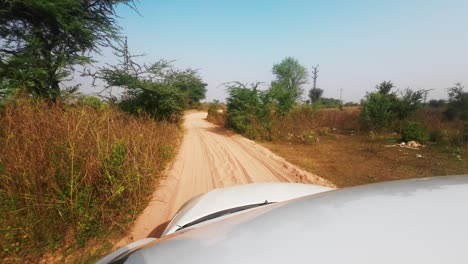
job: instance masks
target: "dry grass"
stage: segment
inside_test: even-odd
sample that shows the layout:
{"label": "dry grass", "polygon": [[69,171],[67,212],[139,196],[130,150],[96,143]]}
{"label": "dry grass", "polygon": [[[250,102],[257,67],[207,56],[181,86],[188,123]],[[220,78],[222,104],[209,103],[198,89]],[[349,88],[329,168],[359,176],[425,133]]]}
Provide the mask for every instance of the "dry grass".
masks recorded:
{"label": "dry grass", "polygon": [[449,121],[445,120],[443,112],[446,110],[443,108],[420,108],[409,118],[413,121],[421,123],[430,133],[441,133],[445,135],[447,143],[459,143],[463,142],[464,124],[462,120],[457,120]]}
{"label": "dry grass", "polygon": [[333,108],[327,109],[315,109],[307,104],[303,106],[299,106],[293,109],[283,118],[278,118],[274,123],[274,127],[272,130],[276,132],[276,135],[272,138],[279,140],[286,140],[294,141],[301,137],[304,133],[308,133],[312,131],[319,133],[325,129],[341,132],[357,131],[360,130],[360,122],[359,120],[360,108],[356,107],[346,107],[341,110]]}
{"label": "dry grass", "polygon": [[210,103],[207,109],[208,115],[206,120],[217,125],[224,127],[226,123],[226,106],[218,103]]}
{"label": "dry grass", "polygon": [[[292,163],[308,171],[319,175],[340,187],[351,186],[383,181],[403,179],[418,177],[468,174],[468,158],[463,154],[468,152],[468,147],[428,146],[420,150],[412,150],[395,147],[385,147],[386,141],[370,142],[365,136],[333,135],[320,137],[320,142],[312,145],[298,144],[287,142],[262,142],[263,145]],[[417,154],[421,154],[422,158],[416,158]]]}
{"label": "dry grass", "polygon": [[[389,135],[382,135],[371,132],[361,131],[360,117],[361,107],[345,107],[341,109],[316,109],[308,104],[294,107],[285,117],[273,116],[270,126],[271,134],[265,133],[267,129],[256,119],[251,120],[251,129],[244,134],[251,138],[264,140],[263,145],[295,164],[332,182],[340,187],[365,184],[374,182],[428,176],[464,174],[468,173],[467,150],[467,144],[463,145],[463,121],[457,120],[448,122],[444,118],[443,113],[444,109],[421,108],[411,116],[410,120],[421,123],[431,134],[431,140],[438,142],[418,151],[383,146],[388,143]],[[399,141],[399,134],[391,134],[390,139],[395,143]],[[420,154],[423,158],[417,158],[416,154]]]}
{"label": "dry grass", "polygon": [[[292,109],[287,115],[283,116],[273,113],[269,122],[265,124],[254,116],[251,117],[249,128],[244,135],[252,139],[273,141],[278,140],[300,141],[304,134],[326,129],[341,132],[360,131],[360,123],[359,116],[361,109],[360,107],[344,107],[342,110],[334,108],[322,109],[317,109],[313,106],[309,105],[299,105]],[[218,105],[211,105],[208,111],[208,115],[207,120],[213,123],[224,127],[226,123],[226,110],[224,106]]]}
{"label": "dry grass", "polygon": [[318,112],[317,116],[319,127],[325,127],[334,128],[340,131],[359,131],[361,126],[360,119],[361,107],[343,107],[343,110],[335,108],[323,109]]}
{"label": "dry grass", "polygon": [[5,108],[0,117],[0,197],[1,252],[0,257],[23,262],[25,257],[35,258],[46,252],[57,248],[77,244],[83,247],[88,240],[116,229],[123,231],[145,205],[162,171],[175,154],[180,136],[178,125],[163,123],[157,123],[151,120],[132,117],[109,108],[98,110],[88,106],[65,107],[50,107],[44,103],[21,99]]}

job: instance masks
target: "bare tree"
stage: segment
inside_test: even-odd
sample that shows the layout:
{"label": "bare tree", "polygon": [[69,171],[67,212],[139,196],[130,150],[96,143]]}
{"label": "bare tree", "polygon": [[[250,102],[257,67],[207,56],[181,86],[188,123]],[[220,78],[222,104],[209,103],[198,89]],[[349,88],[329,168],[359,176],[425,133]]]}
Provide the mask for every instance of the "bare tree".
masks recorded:
{"label": "bare tree", "polygon": [[426,89],[421,91],[423,91],[423,96],[424,100],[423,103],[426,104],[428,95],[430,91],[435,90],[433,89]]}

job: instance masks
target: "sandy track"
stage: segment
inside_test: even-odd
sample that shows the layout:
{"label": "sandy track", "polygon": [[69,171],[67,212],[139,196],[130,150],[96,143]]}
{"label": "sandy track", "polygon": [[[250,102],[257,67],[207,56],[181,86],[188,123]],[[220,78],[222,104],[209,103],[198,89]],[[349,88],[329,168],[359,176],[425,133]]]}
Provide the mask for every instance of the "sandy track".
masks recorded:
{"label": "sandy track", "polygon": [[197,195],[218,188],[255,182],[293,182],[312,183],[331,186],[333,185],[321,178],[301,170],[254,142],[205,120],[207,112],[191,112],[185,115],[185,136],[180,150],[172,167],[168,172],[166,179],[162,181],[159,187],[153,195],[152,201],[136,221],[129,237],[119,242],[119,246],[135,240],[144,238],[156,233],[163,227],[163,223],[167,222],[184,202]]}

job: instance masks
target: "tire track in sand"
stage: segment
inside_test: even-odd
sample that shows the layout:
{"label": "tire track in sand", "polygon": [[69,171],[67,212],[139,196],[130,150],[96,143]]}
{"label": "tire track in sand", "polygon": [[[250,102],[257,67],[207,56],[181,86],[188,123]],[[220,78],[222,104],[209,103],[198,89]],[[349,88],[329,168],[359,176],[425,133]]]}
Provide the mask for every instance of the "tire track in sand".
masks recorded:
{"label": "tire track in sand", "polygon": [[168,221],[183,203],[195,196],[204,193],[213,189],[254,182],[299,182],[333,186],[331,183],[315,175],[310,174],[296,167],[254,142],[211,123],[205,120],[207,112],[190,112],[186,114],[184,123],[185,129],[185,135],[178,154],[172,166],[166,173],[167,177],[161,181],[148,206],[135,222],[130,234],[119,242],[116,247],[147,237],[158,227],[162,228],[164,223]]}

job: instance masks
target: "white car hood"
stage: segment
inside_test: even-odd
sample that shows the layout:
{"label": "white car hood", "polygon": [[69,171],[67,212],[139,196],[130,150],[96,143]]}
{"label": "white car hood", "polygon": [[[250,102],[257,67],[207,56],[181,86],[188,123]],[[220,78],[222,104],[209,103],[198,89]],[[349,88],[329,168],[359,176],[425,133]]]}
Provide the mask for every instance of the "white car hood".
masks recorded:
{"label": "white car hood", "polygon": [[195,220],[213,213],[232,208],[248,205],[262,203],[266,201],[275,203],[322,192],[334,189],[318,185],[291,183],[253,183],[255,184],[240,185],[221,189],[217,189],[193,198],[183,205],[179,211],[174,217],[163,233],[163,236],[173,233],[180,227]]}
{"label": "white car hood", "polygon": [[295,263],[321,263],[326,264],[353,263],[366,264],[423,263],[427,264],[450,263],[468,263],[468,176],[461,176],[399,181],[335,190],[262,207],[228,217],[218,221],[199,225],[195,228],[188,228],[151,242],[119,257],[115,263],[191,263],[195,264],[224,263],[265,263],[272,264]]}

